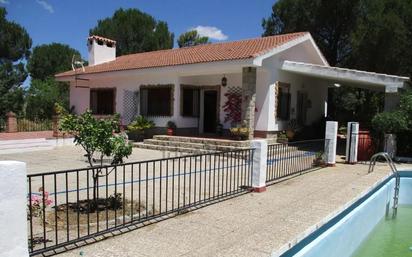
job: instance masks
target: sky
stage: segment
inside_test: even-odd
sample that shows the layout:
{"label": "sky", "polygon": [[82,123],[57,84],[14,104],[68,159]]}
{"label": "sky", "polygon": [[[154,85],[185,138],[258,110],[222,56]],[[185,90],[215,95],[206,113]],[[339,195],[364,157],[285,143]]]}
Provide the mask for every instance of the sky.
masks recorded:
{"label": "sky", "polygon": [[195,27],[201,35],[209,36],[213,42],[224,41],[230,41],[248,38],[260,37],[263,31],[261,25],[262,19],[270,15],[272,6],[275,0],[209,0],[205,1],[191,0],[72,0],[0,0],[0,6],[5,7],[8,13],[7,19],[14,21],[25,27],[33,41],[33,46],[55,42],[67,44],[81,53],[82,57],[87,59],[87,53],[86,40],[89,30],[97,25],[97,21],[113,15],[114,11],[120,8],[137,8],[153,16],[158,20],[167,21],[170,31],[175,34],[175,39],[182,33]]}

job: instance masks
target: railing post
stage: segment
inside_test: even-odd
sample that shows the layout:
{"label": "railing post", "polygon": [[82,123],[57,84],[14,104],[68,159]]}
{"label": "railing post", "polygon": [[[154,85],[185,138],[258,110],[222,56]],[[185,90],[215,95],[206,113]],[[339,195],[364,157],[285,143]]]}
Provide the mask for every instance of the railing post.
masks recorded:
{"label": "railing post", "polygon": [[12,161],[0,161],[0,204],[1,208],[0,215],[0,252],[3,257],[23,257],[28,256],[27,217],[26,209],[27,207],[27,189],[26,164],[22,162]]}
{"label": "railing post", "polygon": [[17,132],[18,131],[17,126],[17,121],[16,114],[12,112],[8,112],[6,115],[7,118],[6,123],[6,132],[11,133]]}
{"label": "railing post", "polygon": [[357,163],[358,145],[359,123],[357,122],[348,122],[347,128],[346,153],[346,163],[353,164]]}
{"label": "railing post", "polygon": [[255,192],[262,192],[266,191],[266,181],[267,159],[267,148],[268,148],[266,140],[252,140],[251,145],[254,149],[253,160],[252,183],[252,191]]}
{"label": "railing post", "polygon": [[325,136],[325,148],[324,150],[326,159],[325,161],[327,166],[335,166],[336,162],[336,156],[337,140],[338,122],[334,121],[327,121],[326,123]]}

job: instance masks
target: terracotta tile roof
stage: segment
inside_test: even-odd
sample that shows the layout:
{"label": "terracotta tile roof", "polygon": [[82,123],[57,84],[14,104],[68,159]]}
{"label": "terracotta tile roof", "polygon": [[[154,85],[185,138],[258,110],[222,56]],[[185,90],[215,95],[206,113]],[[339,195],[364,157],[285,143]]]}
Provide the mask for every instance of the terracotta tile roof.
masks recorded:
{"label": "terracotta tile roof", "polygon": [[[92,66],[86,66],[84,73],[80,68],[76,74],[86,74],[125,70],[150,68],[171,66],[221,61],[249,59],[259,56],[271,50],[288,42],[308,34],[307,32],[300,32],[294,33],[267,37],[228,42],[201,45],[190,47],[172,49],[148,52],[126,55],[118,57],[113,61],[108,62]],[[57,77],[61,77],[75,75],[74,71],[68,71],[54,75]]]}
{"label": "terracotta tile roof", "polygon": [[114,43],[115,45],[116,41],[111,39],[95,35],[92,35],[88,37],[89,40],[92,39],[100,40],[104,42],[113,43]]}

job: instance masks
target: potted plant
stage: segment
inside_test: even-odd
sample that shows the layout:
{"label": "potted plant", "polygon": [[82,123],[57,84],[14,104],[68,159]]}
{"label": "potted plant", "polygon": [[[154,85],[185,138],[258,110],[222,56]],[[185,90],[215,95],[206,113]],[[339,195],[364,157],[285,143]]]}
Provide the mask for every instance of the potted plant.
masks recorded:
{"label": "potted plant", "polygon": [[408,116],[401,110],[397,110],[390,112],[384,112],[376,114],[372,120],[372,125],[375,130],[384,134],[384,151],[388,153],[392,158],[396,156],[396,145],[397,147],[396,138],[396,134],[400,132],[408,130]]}
{"label": "potted plant", "polygon": [[230,128],[230,132],[232,136],[235,140],[247,140],[249,136],[249,128],[244,125],[239,125],[241,126],[238,126]]}
{"label": "potted plant", "polygon": [[286,134],[286,131],[282,131],[278,134],[277,138],[277,142],[280,143],[286,143],[288,142],[288,138]]}
{"label": "potted plant", "polygon": [[313,161],[313,166],[316,167],[324,166],[325,164],[325,162],[323,157],[324,153],[321,151],[319,152],[317,152],[315,156],[316,156],[314,160]]}
{"label": "potted plant", "polygon": [[217,135],[222,136],[223,136],[223,123],[222,125],[219,121],[216,127],[216,131]]}
{"label": "potted plant", "polygon": [[289,140],[292,140],[294,138],[295,134],[298,129],[298,124],[296,119],[292,119],[289,121],[288,128],[286,131],[286,135]]}
{"label": "potted plant", "polygon": [[167,135],[171,136],[175,135],[175,132],[177,128],[176,124],[172,121],[168,121],[167,124]]}
{"label": "potted plant", "polygon": [[137,141],[143,141],[145,132],[146,130],[154,127],[155,125],[153,121],[149,120],[144,117],[140,115],[139,115],[127,126],[129,139]]}

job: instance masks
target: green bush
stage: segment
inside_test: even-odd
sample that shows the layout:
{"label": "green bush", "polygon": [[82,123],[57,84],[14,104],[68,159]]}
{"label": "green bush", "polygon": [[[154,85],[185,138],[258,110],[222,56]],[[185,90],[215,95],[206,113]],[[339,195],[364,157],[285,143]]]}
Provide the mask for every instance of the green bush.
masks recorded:
{"label": "green bush", "polygon": [[372,125],[374,129],[380,132],[392,134],[390,133],[397,133],[408,130],[409,126],[409,121],[407,116],[406,113],[400,110],[395,111],[379,113],[372,119]]}
{"label": "green bush", "polygon": [[153,128],[155,125],[153,121],[147,119],[143,116],[140,115],[136,117],[135,118],[127,127],[129,131],[137,131],[142,132],[147,129]]}

